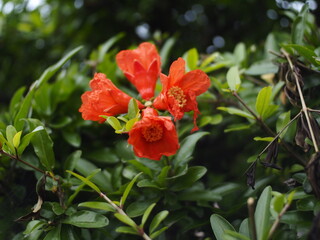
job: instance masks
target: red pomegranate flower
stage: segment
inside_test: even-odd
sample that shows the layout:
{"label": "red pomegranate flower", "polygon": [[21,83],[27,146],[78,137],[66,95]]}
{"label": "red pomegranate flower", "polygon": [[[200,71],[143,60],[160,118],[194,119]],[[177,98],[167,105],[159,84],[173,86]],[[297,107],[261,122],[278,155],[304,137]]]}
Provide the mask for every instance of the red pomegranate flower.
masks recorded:
{"label": "red pomegranate flower", "polygon": [[[98,121],[100,124],[106,120],[99,115],[111,116],[128,112],[128,103],[132,97],[131,97],[123,92],[114,85],[111,80],[106,78],[105,74],[100,73],[96,73],[93,78],[90,82],[90,86],[93,91],[87,91],[81,96],[82,104],[79,110],[82,114],[82,118],[85,120],[89,120]],[[138,101],[139,108],[143,108],[143,105]]]}
{"label": "red pomegranate flower", "polygon": [[159,96],[155,99],[154,103],[154,107],[160,110],[168,110],[174,117],[176,121],[182,118],[185,112],[194,111],[194,127],[192,131],[198,130],[196,123],[196,119],[199,113],[196,97],[201,94],[207,91],[210,86],[210,79],[203,71],[199,70],[195,70],[185,73],[185,62],[182,58],[178,58],[177,60],[173,62],[170,68],[168,76],[162,74],[160,75],[161,81],[163,88]]}
{"label": "red pomegranate flower", "polygon": [[148,100],[154,96],[154,91],[156,83],[160,73],[161,60],[156,48],[153,44],[146,42],[140,44],[138,48],[133,50],[124,50],[119,52],[116,57],[117,64],[129,81],[136,87],[140,94],[143,99]]}
{"label": "red pomegranate flower", "polygon": [[149,107],[144,109],[142,115],[142,119],[134,124],[133,128],[129,132],[129,136],[128,143],[133,145],[133,149],[136,156],[141,157],[147,158],[155,160],[160,160],[162,155],[169,156],[175,154],[179,147],[178,138],[175,127],[170,117],[159,116],[156,110]]}

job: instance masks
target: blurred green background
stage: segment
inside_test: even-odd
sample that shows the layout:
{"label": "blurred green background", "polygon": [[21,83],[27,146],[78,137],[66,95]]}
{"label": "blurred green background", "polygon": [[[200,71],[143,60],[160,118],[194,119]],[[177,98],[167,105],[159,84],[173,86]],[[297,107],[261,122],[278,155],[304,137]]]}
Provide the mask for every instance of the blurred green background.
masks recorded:
{"label": "blurred green background", "polygon": [[[288,31],[290,22],[282,11],[293,8],[300,9],[304,1],[294,1],[272,0],[265,1],[255,0],[243,0],[239,1],[227,0],[177,0],[173,1],[141,0],[137,1],[127,0],[20,0],[11,1],[0,0],[0,103],[7,103],[15,90],[22,85],[28,85],[38,77],[44,69],[56,61],[66,52],[79,45],[85,45],[85,50],[81,52],[80,58],[85,59],[94,48],[119,32],[123,32],[127,35],[119,44],[122,49],[145,40],[155,40],[160,46],[162,40],[169,36],[177,36],[178,40],[171,57],[175,58],[194,46],[202,53],[210,53],[217,50],[225,51],[233,49],[237,42],[244,41],[248,45],[264,41],[267,35],[271,30]],[[319,17],[319,8],[316,1],[310,0],[309,4],[312,11]]]}

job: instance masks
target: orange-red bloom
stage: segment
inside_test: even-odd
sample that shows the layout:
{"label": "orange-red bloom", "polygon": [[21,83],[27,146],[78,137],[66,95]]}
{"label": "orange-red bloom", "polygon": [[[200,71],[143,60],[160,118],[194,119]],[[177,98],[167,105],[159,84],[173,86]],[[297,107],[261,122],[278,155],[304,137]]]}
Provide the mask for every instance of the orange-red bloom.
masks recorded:
{"label": "orange-red bloom", "polygon": [[[82,105],[79,110],[82,114],[83,120],[89,120],[98,121],[100,124],[106,120],[99,115],[111,116],[128,112],[128,103],[132,97],[131,97],[123,92],[114,85],[111,80],[107,79],[105,75],[101,73],[96,73],[93,78],[90,82],[90,86],[93,91],[88,91],[84,93],[81,97],[82,101]],[[138,101],[139,108],[143,108],[143,105]]]}
{"label": "orange-red bloom", "polygon": [[161,81],[163,88],[159,96],[155,99],[154,103],[154,107],[160,110],[168,110],[174,117],[176,121],[182,118],[185,112],[194,111],[194,127],[192,131],[198,130],[196,123],[196,119],[199,113],[196,97],[201,94],[205,92],[210,86],[210,79],[203,71],[199,70],[195,70],[185,73],[185,62],[182,58],[178,58],[178,60],[174,61],[171,66],[169,71],[169,75],[167,76],[163,74],[160,75]]}
{"label": "orange-red bloom", "polygon": [[156,110],[149,107],[144,109],[142,114],[143,116],[141,120],[135,123],[133,127],[129,132],[129,136],[128,143],[133,145],[133,149],[135,153],[138,157],[142,157],[151,159],[156,160],[160,160],[162,155],[169,156],[175,154],[179,147],[178,139],[175,127],[170,117],[159,116]]}
{"label": "orange-red bloom", "polygon": [[160,73],[161,60],[156,48],[152,43],[145,42],[140,44],[138,48],[133,50],[124,50],[118,53],[116,57],[116,60],[119,67],[124,73],[128,80],[136,87],[140,94],[143,99],[148,100],[154,96],[154,91],[156,83]]}

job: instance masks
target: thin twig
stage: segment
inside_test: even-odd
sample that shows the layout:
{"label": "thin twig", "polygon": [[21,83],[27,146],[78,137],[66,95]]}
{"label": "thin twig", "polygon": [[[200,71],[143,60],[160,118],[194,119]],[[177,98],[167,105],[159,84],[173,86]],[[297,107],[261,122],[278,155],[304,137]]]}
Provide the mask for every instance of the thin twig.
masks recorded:
{"label": "thin twig", "polygon": [[290,203],[287,203],[281,211],[277,217],[277,218],[273,224],[270,230],[268,235],[268,239],[272,239],[271,238],[279,224],[282,217],[288,209],[290,207]]}
{"label": "thin twig", "polygon": [[273,142],[277,140],[285,129],[287,129],[287,127],[288,127],[301,115],[302,111],[300,111],[297,115],[288,122],[277,134],[272,141],[270,141],[268,145],[261,151],[257,158],[259,158],[269,147]]}
{"label": "thin twig", "polygon": [[[272,131],[263,121],[253,110],[249,107],[237,93],[238,92],[233,91],[232,93],[239,101],[250,113],[255,119],[262,128],[263,129],[269,134],[274,137],[278,135]],[[303,158],[292,150],[290,146],[283,141],[279,143],[294,157],[301,162],[301,164],[305,165],[305,161],[304,158]]]}
{"label": "thin twig", "polygon": [[[111,205],[118,213],[127,217],[131,219],[123,210],[123,209],[115,204],[111,199],[107,197],[104,193],[100,192],[100,197],[101,197]],[[136,224],[135,224],[138,231],[143,239],[148,240],[152,240],[144,231],[141,227]]]}
{"label": "thin twig", "polygon": [[314,135],[313,129],[310,121],[308,108],[307,107],[304,98],[299,81],[298,77],[294,71],[294,67],[290,58],[288,54],[285,50],[281,50],[282,52],[285,56],[288,62],[293,75],[295,79],[299,95],[302,107],[302,110],[306,118],[312,141],[315,149],[315,152],[319,152],[318,143],[317,145],[316,139]]}

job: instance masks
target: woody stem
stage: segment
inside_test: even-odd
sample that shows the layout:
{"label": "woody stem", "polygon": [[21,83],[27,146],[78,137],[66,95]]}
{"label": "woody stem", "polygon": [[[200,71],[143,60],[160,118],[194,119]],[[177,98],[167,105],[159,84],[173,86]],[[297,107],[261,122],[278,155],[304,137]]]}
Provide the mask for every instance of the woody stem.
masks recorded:
{"label": "woody stem", "polygon": [[298,91],[302,107],[302,110],[306,118],[312,141],[314,146],[315,152],[319,152],[318,144],[317,144],[313,130],[310,120],[309,116],[309,112],[305,102],[304,98],[299,81],[297,74],[294,71],[294,67],[288,53],[286,51],[282,50],[281,50],[288,62],[293,75],[295,79],[296,84]]}

